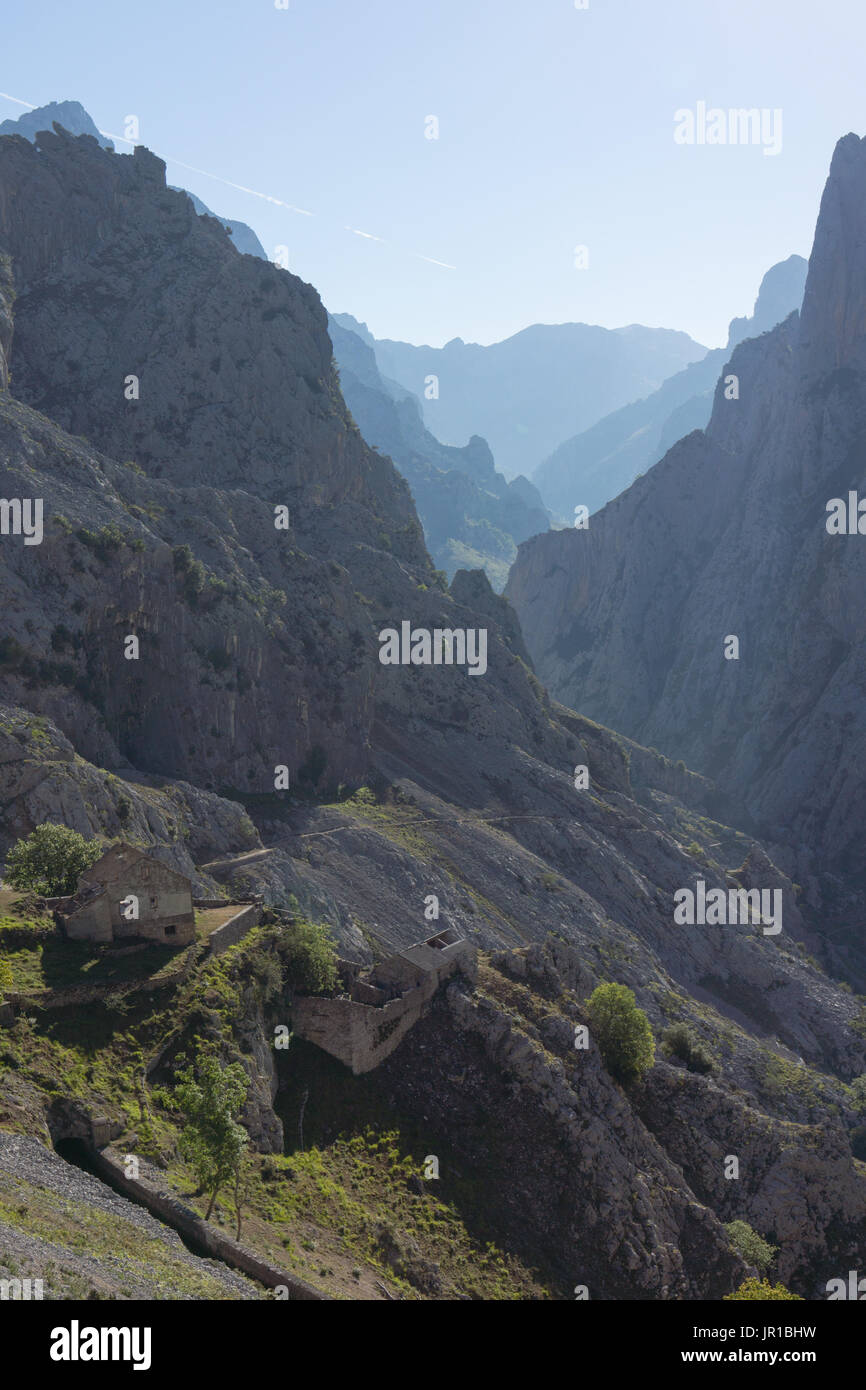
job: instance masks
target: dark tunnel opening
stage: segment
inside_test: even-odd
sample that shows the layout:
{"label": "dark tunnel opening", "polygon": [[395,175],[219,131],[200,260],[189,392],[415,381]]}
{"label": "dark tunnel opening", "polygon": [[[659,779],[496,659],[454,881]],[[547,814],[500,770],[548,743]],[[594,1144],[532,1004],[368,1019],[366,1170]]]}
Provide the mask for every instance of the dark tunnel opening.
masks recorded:
{"label": "dark tunnel opening", "polygon": [[[54,1151],[66,1162],[96,1178],[99,1182],[135,1205],[147,1210],[146,1204],[125,1188],[109,1169],[104,1169],[99,1160],[98,1151],[86,1140],[79,1138],[67,1138],[56,1141]],[[158,1214],[151,1213],[161,1224],[175,1231],[189,1252],[201,1258],[212,1259],[213,1255],[204,1242],[196,1239]]]}

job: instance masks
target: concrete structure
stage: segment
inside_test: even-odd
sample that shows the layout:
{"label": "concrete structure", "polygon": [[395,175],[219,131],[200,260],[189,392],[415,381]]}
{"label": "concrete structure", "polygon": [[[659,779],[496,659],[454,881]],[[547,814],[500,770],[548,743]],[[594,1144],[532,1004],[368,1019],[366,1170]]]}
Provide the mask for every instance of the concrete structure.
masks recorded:
{"label": "concrete structure", "polygon": [[195,939],[195,922],[190,881],[182,874],[131,845],[119,844],[111,848],[89,869],[79,876],[77,892],[58,906],[55,914],[68,938],[107,943],[141,938],[170,946],[187,945]]}
{"label": "concrete structure", "polygon": [[442,982],[458,971],[474,979],[476,970],[476,948],[449,928],[434,936],[367,968],[355,962],[338,962],[344,993],[336,997],[301,997],[293,1001],[292,1026],[296,1035],[319,1046],[358,1074],[371,1070],[392,1053],[420,1016]]}

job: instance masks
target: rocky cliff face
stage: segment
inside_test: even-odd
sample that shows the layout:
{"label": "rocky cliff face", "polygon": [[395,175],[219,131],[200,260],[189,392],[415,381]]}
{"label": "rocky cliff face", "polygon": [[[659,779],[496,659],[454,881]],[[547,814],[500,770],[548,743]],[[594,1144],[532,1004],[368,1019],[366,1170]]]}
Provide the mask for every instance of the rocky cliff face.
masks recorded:
{"label": "rocky cliff face", "polygon": [[771,268],[763,278],[752,316],[731,320],[727,349],[714,350],[670,377],[651,395],[620,408],[575,437],[564,441],[535,471],[533,478],[552,511],[571,523],[576,505],[583,504],[593,513],[630,484],[640,474],[656,463],[675,442],[694,430],[706,428],[711,415],[715,385],[731,350],[745,338],[757,336],[771,329],[801,306],[808,263],[801,257],[793,256]]}
{"label": "rocky cliff face", "polygon": [[10,259],[3,255],[0,259],[0,391],[5,391],[9,384],[9,360],[12,336],[12,311],[14,296]]}
{"label": "rocky cliff face", "polygon": [[[92,118],[80,103],[72,101],[50,103],[34,108],[15,119],[8,119],[0,123],[0,135],[20,135],[32,141],[42,132],[54,130],[55,124],[70,134],[76,136],[87,135],[93,137],[103,148],[114,150],[113,141],[102,135]],[[193,194],[186,192],[198,215],[213,217],[223,224],[240,252],[267,260],[266,254],[256,235],[248,225],[239,221],[220,217]]]}
{"label": "rocky cliff face", "polygon": [[[730,830],[728,805],[708,781],[550,701],[531,671],[514,614],[482,574],[457,574],[448,593],[439,587],[404,480],[354,429],[332,368],[325,313],[313,289],[275,267],[239,255],[219,223],[197,216],[186,196],[166,189],[161,163],[145,151],[118,157],[88,139],[57,134],[0,139],[0,242],[11,387],[0,394],[0,496],[44,500],[44,538],[32,546],[13,530],[0,537],[4,613],[0,647],[0,850],[48,816],[95,835],[130,835],[202,882],[260,888],[269,903],[300,906],[331,923],[343,952],[356,960],[429,934],[424,905],[435,895],[443,920],[493,952],[542,950],[554,932],[576,958],[567,982],[576,1012],[595,983],[614,978],[632,986],[657,1035],[671,1022],[689,1022],[715,1054],[714,1085],[744,1125],[754,1108],[774,1133],[839,1117],[828,1162],[786,1169],[798,1197],[835,1222],[832,1183],[854,1193],[826,1240],[835,1258],[855,1236],[862,1179],[846,1145],[855,1120],[846,1083],[866,1068],[859,1003],[809,961],[816,928],[789,879],[747,830]],[[447,1048],[494,1056],[499,1128],[510,1125],[504,1102],[515,1084],[529,1107],[518,1132],[526,1164],[533,1116],[556,1101],[535,1160],[550,1194],[580,1145],[593,1193],[634,1179],[638,1216],[632,1219],[619,1192],[590,1274],[604,1296],[696,1297],[739,1277],[710,1206],[721,1200],[703,1166],[682,1182],[671,1173],[683,1134],[604,1077],[596,1055],[583,1078],[551,1070],[540,1020],[521,1030],[545,1055],[495,1052],[507,1020],[488,1017],[470,996],[447,1013]],[[732,928],[675,926],[672,895],[701,874],[710,886],[777,886],[785,901],[785,933],[769,938],[753,922]],[[402,624],[488,632],[487,672],[474,678],[460,665],[381,665],[378,632]],[[262,1147],[276,1143],[269,1055],[252,1022],[246,1054],[256,1073],[254,1132]],[[567,1244],[596,1241],[592,1201],[570,1186],[568,1222],[556,1249],[556,1288],[572,1273]],[[701,1076],[677,1098],[677,1127],[718,1103]],[[528,1248],[533,1222],[513,1210],[518,1187],[502,1196],[501,1225]],[[803,1058],[804,1083],[790,1096],[769,1083]],[[765,339],[737,349],[760,387]],[[792,1267],[805,1287],[818,1266],[796,1245]],[[777,1219],[766,1189],[756,1189],[755,1211]],[[275,766],[289,767],[291,789],[274,794]],[[763,372],[784,374],[784,338]],[[274,507],[289,506],[290,531],[274,527]],[[485,1077],[466,1102],[478,1121]],[[559,1008],[547,1032],[564,1049]],[[127,376],[139,377],[139,398],[124,394]],[[658,1183],[637,1181],[645,1161]]]}
{"label": "rocky cliff face", "polygon": [[[69,707],[68,726],[92,757],[127,756],[153,771],[189,771],[198,782],[251,789],[273,786],[273,764],[281,761],[296,773],[320,746],[334,776],[357,775],[365,764],[376,647],[368,638],[371,620],[357,593],[368,591],[372,554],[388,543],[384,569],[392,569],[409,603],[403,565],[431,574],[407,488],[388,462],[367,449],[345,410],[332,369],[324,312],[314,292],[278,268],[238,256],[219,224],[197,216],[185,195],[165,189],[162,163],[141,149],[133,158],[108,154],[91,141],[53,133],[34,146],[15,136],[0,141],[0,240],[10,260],[15,289],[15,400],[4,401],[4,495],[43,497],[46,535],[42,545],[4,544],[8,568],[7,637],[21,645],[6,653],[12,679],[29,657],[62,656],[62,679],[43,682],[42,702],[53,713]],[[102,459],[25,412],[23,402],[40,407],[65,429],[86,437],[126,466]],[[345,636],[335,668],[319,660],[336,619]],[[134,665],[123,658],[123,634],[138,634],[142,658]],[[43,577],[72,571],[75,594]],[[347,702],[345,718],[334,717],[337,685]],[[274,528],[277,506],[287,508],[288,531]],[[258,709],[255,728],[243,717],[244,699]]]}
{"label": "rocky cliff face", "polygon": [[[862,775],[863,593],[866,559],[862,536],[827,534],[828,501],[861,488],[866,426],[866,282],[866,143],[848,135],[837,147],[821,207],[801,317],[793,315],[769,334],[739,343],[722,372],[708,429],[681,440],[654,469],[592,519],[588,530],[563,531],[525,544],[507,585],[539,672],[560,698],[714,777],[742,801],[770,838],[786,846],[782,860],[818,901],[817,876],[824,875],[824,910],[833,909],[855,937],[860,908],[844,899],[842,885],[862,886],[861,831],[866,804]],[[726,640],[739,638],[739,659],[725,659]]]}

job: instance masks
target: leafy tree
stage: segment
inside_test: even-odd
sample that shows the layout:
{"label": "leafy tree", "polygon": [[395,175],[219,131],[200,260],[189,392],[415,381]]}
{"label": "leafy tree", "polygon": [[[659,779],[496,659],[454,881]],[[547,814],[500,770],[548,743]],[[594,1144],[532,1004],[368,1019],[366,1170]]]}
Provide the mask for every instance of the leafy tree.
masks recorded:
{"label": "leafy tree", "polygon": [[18,841],[9,852],[4,871],[5,881],[13,887],[51,897],[74,892],[80,875],[100,858],[103,849],[96,839],[88,840],[77,832],[63,825],[44,823],[25,838]]}
{"label": "leafy tree", "polygon": [[775,1300],[803,1301],[799,1296],[790,1292],[780,1283],[772,1287],[766,1279],[762,1281],[750,1277],[737,1290],[730,1294],[724,1296],[724,1301]]}
{"label": "leafy tree", "polygon": [[740,1219],[724,1225],[732,1247],[741,1255],[745,1262],[756,1267],[761,1274],[765,1274],[779,1249],[766,1241],[748,1224]]}
{"label": "leafy tree", "polygon": [[277,948],[284,967],[287,983],[292,990],[306,994],[324,994],[333,992],[338,983],[337,956],[335,948],[326,926],[322,924],[301,921],[287,924],[277,929]]}
{"label": "leafy tree", "polygon": [[178,1083],[174,1092],[174,1102],[186,1117],[186,1125],[181,1134],[179,1145],[181,1155],[191,1166],[202,1188],[210,1197],[205,1219],[209,1219],[219,1191],[229,1179],[238,1174],[249,1137],[237,1119],[247,1095],[249,1080],[240,1061],[224,1066],[216,1055],[203,1057],[196,1068],[188,1068],[178,1074]]}
{"label": "leafy tree", "polygon": [[655,1054],[654,1040],[647,1016],[636,1004],[633,991],[625,985],[606,983],[598,986],[586,1002],[591,1031],[599,1045],[605,1064],[612,1075],[624,1083],[639,1077],[652,1066]]}

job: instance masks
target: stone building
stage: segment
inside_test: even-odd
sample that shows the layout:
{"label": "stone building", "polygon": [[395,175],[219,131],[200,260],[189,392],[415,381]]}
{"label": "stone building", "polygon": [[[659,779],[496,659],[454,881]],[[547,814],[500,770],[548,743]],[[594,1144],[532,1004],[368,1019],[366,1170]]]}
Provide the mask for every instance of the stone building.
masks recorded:
{"label": "stone building", "polygon": [[79,877],[76,893],[59,904],[55,912],[67,938],[107,943],[144,939],[172,946],[188,944],[195,939],[195,919],[190,882],[184,875],[138,849],[126,844],[118,844],[109,849],[94,865]]}
{"label": "stone building", "polygon": [[443,981],[458,971],[474,980],[476,969],[476,952],[472,944],[448,928],[433,937],[394,954],[370,967],[344,960],[338,962],[343,991],[338,997],[299,997],[292,1004],[292,1026],[296,1035],[318,1046],[347,1065],[355,1075],[371,1070],[391,1054],[421,1015]]}

